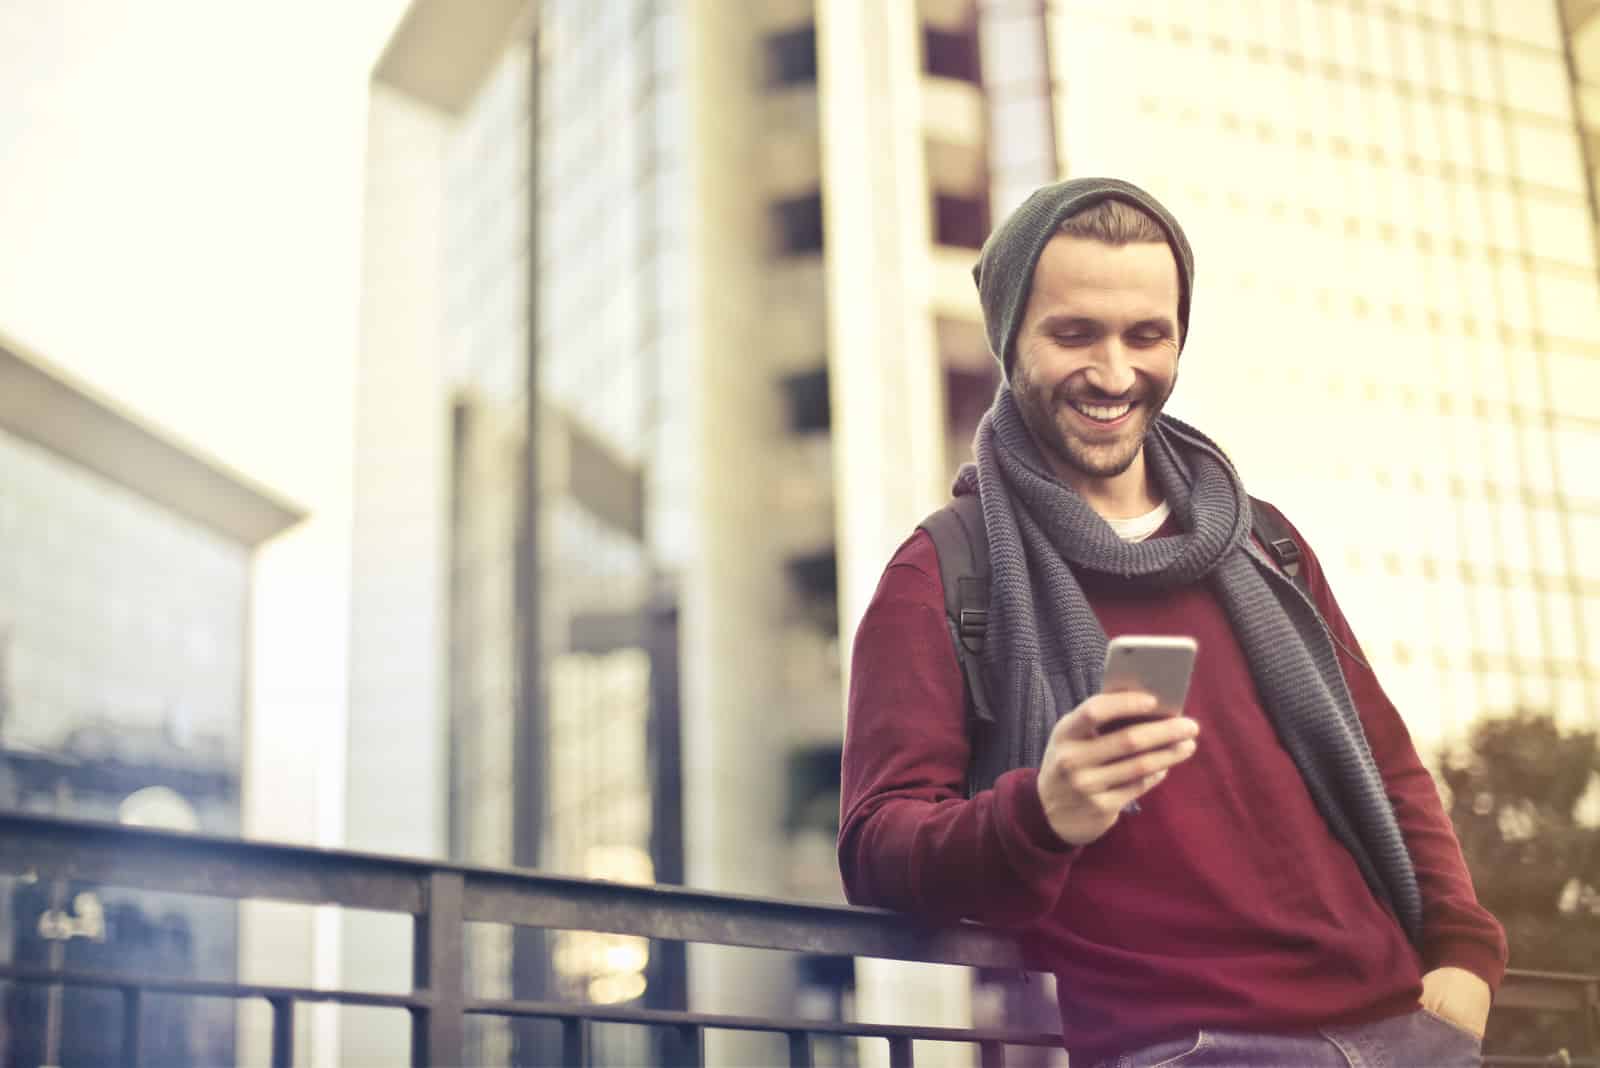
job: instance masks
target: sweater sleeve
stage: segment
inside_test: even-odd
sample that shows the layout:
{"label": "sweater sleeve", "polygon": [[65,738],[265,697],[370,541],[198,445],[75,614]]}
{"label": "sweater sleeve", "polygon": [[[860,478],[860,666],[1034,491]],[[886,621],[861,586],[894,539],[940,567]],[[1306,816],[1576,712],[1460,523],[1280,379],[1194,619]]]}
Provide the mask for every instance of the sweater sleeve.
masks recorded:
{"label": "sweater sleeve", "polygon": [[945,615],[936,552],[928,536],[919,531],[902,547],[886,571],[858,629],[853,652],[846,736],[843,750],[839,863],[847,896],[851,903],[893,908],[939,923],[965,918],[1012,929],[1024,927],[1050,911],[1061,894],[1076,851],[1057,837],[1045,819],[1033,769],[1017,769],[1002,775],[993,788],[968,799],[963,786],[969,755],[965,724],[964,687]]}
{"label": "sweater sleeve", "polygon": [[1317,558],[1296,529],[1295,536],[1302,550],[1308,588],[1335,639],[1345,647],[1338,650],[1340,663],[1415,868],[1423,902],[1423,963],[1427,971],[1442,966],[1458,966],[1483,978],[1496,991],[1507,967],[1508,949],[1503,926],[1477,901],[1472,879],[1434,779],[1421,762],[1402,717],[1384,691],[1339,606]]}

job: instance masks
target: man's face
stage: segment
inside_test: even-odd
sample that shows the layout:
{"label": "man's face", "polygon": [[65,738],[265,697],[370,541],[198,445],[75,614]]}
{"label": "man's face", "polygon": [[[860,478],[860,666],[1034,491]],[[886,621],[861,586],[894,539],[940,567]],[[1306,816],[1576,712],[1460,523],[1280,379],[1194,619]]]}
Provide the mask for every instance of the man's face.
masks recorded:
{"label": "man's face", "polygon": [[1176,383],[1180,339],[1178,319],[1179,285],[1176,261],[1167,243],[1142,242],[1116,246],[1086,238],[1057,234],[1048,242],[1034,271],[1031,293],[1016,341],[1011,387],[1026,423],[1053,468],[1072,486],[1112,479],[1128,470],[1138,457],[1146,435]]}

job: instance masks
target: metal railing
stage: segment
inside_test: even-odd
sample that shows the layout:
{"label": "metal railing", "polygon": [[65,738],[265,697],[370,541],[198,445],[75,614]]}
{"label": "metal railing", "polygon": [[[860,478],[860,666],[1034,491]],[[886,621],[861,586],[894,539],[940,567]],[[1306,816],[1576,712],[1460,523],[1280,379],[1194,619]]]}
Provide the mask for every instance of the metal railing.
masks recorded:
{"label": "metal railing", "polygon": [[[109,989],[122,994],[122,1060],[127,1066],[139,1064],[141,1001],[148,994],[260,999],[271,1009],[271,1064],[293,1065],[296,1006],[323,1002],[404,1009],[411,1015],[412,1061],[421,1066],[462,1064],[467,1017],[537,1018],[560,1024],[562,1064],[589,1064],[592,1024],[642,1024],[676,1037],[663,1047],[672,1063],[703,1064],[706,1031],[768,1032],[786,1036],[790,1065],[811,1066],[813,1038],[823,1035],[882,1039],[894,1068],[913,1065],[913,1041],[961,1042],[977,1047],[984,1067],[1004,1064],[1006,1046],[1060,1047],[1059,1034],[740,1016],[595,1005],[474,998],[466,992],[464,949],[466,923],[488,923],[817,954],[1010,969],[1022,967],[1012,939],[970,923],[934,930],[886,911],[775,900],[659,886],[642,886],[233,839],[21,814],[0,814],[0,874],[241,900],[270,900],[410,915],[414,924],[412,991],[396,994],[77,971],[18,964],[0,965],[0,980]],[[1600,1064],[1600,977],[1513,971],[1501,988],[1495,1011],[1527,1009],[1572,1014],[1581,1021],[1588,1047],[1576,1056],[1488,1058],[1486,1064]]]}

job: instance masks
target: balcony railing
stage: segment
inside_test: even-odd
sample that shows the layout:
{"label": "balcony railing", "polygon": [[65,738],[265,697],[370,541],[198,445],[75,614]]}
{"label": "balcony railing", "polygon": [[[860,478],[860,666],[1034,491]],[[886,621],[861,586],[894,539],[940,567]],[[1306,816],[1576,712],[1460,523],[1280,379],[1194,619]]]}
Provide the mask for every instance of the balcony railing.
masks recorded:
{"label": "balcony railing", "polygon": [[[841,1036],[883,1040],[895,1067],[913,1065],[913,1041],[963,1042],[976,1047],[984,1067],[1004,1064],[1007,1046],[1059,1047],[1059,1036],[994,1030],[738,1016],[594,1005],[472,998],[467,994],[464,961],[465,924],[480,923],[619,934],[693,943],[1008,969],[1021,967],[1011,939],[973,924],[933,930],[884,911],[782,901],[657,886],[641,886],[179,833],[18,814],[0,814],[0,874],[240,900],[272,900],[410,915],[414,925],[412,990],[398,994],[89,972],[16,964],[0,965],[0,979],[23,983],[93,987],[121,992],[122,1063],[139,1064],[141,999],[150,994],[260,999],[272,1010],[272,1065],[292,1065],[295,1012],[300,1004],[331,1003],[404,1009],[411,1015],[412,1061],[420,1066],[461,1064],[468,1016],[545,1019],[560,1024],[562,1064],[590,1064],[591,1025],[610,1023],[646,1025],[674,1038],[661,1047],[672,1063],[703,1064],[707,1031],[766,1032],[786,1036],[790,1065],[810,1066],[814,1037]],[[1573,1014],[1587,1047],[1543,1057],[1490,1057],[1487,1065],[1570,1064],[1600,1067],[1600,977],[1512,971],[1500,991],[1495,1012],[1526,1009]]]}

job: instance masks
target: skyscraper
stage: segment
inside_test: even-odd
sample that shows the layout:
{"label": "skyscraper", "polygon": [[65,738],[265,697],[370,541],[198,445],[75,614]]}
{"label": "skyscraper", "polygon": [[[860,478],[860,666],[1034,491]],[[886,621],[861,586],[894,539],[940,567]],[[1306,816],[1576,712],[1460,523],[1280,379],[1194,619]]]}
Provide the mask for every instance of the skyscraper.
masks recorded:
{"label": "skyscraper", "polygon": [[1589,398],[1600,362],[1593,170],[1578,123],[1577,38],[1565,35],[1557,3],[1460,0],[1393,5],[1331,2],[1106,5],[1054,2],[1046,18],[1063,170],[1132,174],[1162,196],[1189,227],[1199,258],[1195,319],[1174,409],[1217,435],[1257,492],[1284,505],[1319,551],[1370,658],[1425,750],[1482,716],[1527,706],[1592,726],[1600,709],[1594,570],[1579,547],[1594,540],[1600,497],[1593,475],[1600,437]]}
{"label": "skyscraper", "polygon": [[[1073,0],[492,1],[461,8],[415,0],[374,74],[358,442],[351,840],[592,874],[618,873],[756,893],[836,896],[832,853],[845,652],[885,560],[939,501],[996,384],[969,271],[991,222],[1054,176],[1114,172],[1151,188],[1186,222],[1200,256],[1193,331],[1173,408],[1220,438],[1255,491],[1285,506],[1317,547],[1372,658],[1425,749],[1481,715],[1528,704],[1593,722],[1600,599],[1580,545],[1593,540],[1600,498],[1590,481],[1600,430],[1583,407],[1599,356],[1592,173],[1574,102],[1594,91],[1594,30],[1565,33],[1554,0],[1452,0],[1399,4],[1298,0],[1103,5]],[[729,953],[689,957],[695,1004],[729,1012],[784,1008],[798,990],[819,1011],[840,1011],[849,962],[806,962],[794,971]],[[620,999],[667,983],[656,951],[623,945],[609,973],[591,943],[560,939],[520,951],[549,956],[561,994]],[[518,951],[492,931],[473,947],[480,982],[518,992]],[[965,979],[931,978],[922,1015],[961,1016]],[[420,777],[403,819],[387,789],[397,758]],[[864,1012],[893,1011],[864,984]]]}

